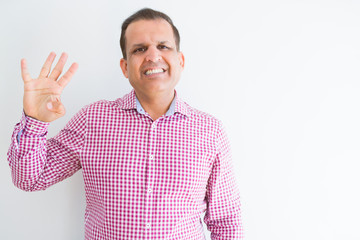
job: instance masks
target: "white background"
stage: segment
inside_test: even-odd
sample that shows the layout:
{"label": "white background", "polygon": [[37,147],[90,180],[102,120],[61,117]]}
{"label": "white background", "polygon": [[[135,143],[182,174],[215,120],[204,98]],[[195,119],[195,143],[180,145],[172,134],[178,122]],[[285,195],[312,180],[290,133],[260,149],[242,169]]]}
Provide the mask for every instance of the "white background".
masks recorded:
{"label": "white background", "polygon": [[43,63],[50,51],[55,51],[59,56],[63,50],[69,54],[68,68],[73,61],[79,62],[79,70],[64,91],[62,98],[67,110],[66,116],[50,124],[49,136],[54,136],[82,106],[101,99],[113,100],[124,95],[132,89],[118,67],[122,56],[118,44],[121,24],[124,19],[141,7],[149,7],[166,12],[178,27],[181,35],[181,48],[186,58],[185,69],[177,89],[183,99],[193,106],[214,115],[224,122],[232,144],[235,167],[241,193],[244,228],[247,240],[360,239],[360,176],[359,172],[360,120],[359,106],[360,100],[360,2],[347,0],[269,1],[263,0],[241,1],[144,1],[76,1],[72,0],[50,1],[0,0],[0,128],[0,240],[36,239],[41,240],[83,239],[83,220],[85,201],[81,172],[43,192],[26,193],[13,186],[6,156],[13,127],[21,117],[23,85],[20,74],[20,59],[24,57],[28,60],[29,70],[33,77],[37,76]]}

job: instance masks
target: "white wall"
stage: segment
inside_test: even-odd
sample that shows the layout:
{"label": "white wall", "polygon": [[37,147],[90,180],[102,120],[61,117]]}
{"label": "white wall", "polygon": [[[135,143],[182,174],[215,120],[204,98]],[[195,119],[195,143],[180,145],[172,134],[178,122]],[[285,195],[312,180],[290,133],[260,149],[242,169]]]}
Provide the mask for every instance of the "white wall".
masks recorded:
{"label": "white wall", "polygon": [[83,218],[85,202],[81,173],[42,192],[27,193],[17,189],[12,185],[6,154],[14,124],[19,120],[22,109],[22,82],[20,74],[20,58],[27,58],[31,75],[36,76],[49,52],[54,50],[59,56],[63,50],[69,54],[68,67],[73,60],[79,63],[79,70],[65,90],[62,98],[67,110],[67,115],[51,124],[49,137],[55,135],[82,106],[100,99],[116,99],[131,90],[119,67],[120,51],[118,44],[121,22],[137,9],[147,6],[163,11],[172,17],[182,36],[182,49],[186,58],[186,65],[178,91],[187,102],[218,117],[225,123],[232,145],[237,177],[241,191],[245,232],[247,240],[360,239],[360,196],[359,192],[360,130],[359,124],[360,82],[360,2],[355,0],[291,0],[215,1],[94,1],[0,0],[0,104],[1,114],[0,157],[0,239],[53,239],[83,239]]}

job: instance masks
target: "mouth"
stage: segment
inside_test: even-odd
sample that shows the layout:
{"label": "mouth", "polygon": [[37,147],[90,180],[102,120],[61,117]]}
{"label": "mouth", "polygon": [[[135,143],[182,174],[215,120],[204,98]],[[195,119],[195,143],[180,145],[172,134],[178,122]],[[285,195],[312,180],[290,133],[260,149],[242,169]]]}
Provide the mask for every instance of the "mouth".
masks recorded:
{"label": "mouth", "polygon": [[145,75],[148,76],[155,74],[162,73],[164,73],[166,70],[162,68],[156,68],[152,69],[149,69],[144,72]]}

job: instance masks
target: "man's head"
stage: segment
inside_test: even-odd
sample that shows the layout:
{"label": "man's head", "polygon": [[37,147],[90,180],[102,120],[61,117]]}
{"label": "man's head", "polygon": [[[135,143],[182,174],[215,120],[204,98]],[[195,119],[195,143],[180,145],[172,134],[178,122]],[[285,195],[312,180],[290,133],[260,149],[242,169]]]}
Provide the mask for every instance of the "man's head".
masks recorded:
{"label": "man's head", "polygon": [[[175,87],[180,78],[181,73],[184,67],[184,56],[178,49],[179,40],[176,40],[176,34],[174,34],[174,28],[171,21],[166,15],[149,9],[139,11],[142,12],[148,12],[167,17],[167,20],[162,17],[141,18],[139,19],[132,16],[143,15],[138,12],[128,18],[123,25],[127,22],[126,27],[122,34],[124,40],[123,44],[125,55],[120,61],[120,66],[124,75],[129,81],[138,96],[169,96],[173,95]],[[137,19],[131,21],[128,19]]]}
{"label": "man's head", "polygon": [[173,23],[170,17],[163,13],[149,8],[145,8],[138,11],[129,17],[123,22],[122,27],[120,39],[120,45],[124,60],[125,59],[127,59],[126,44],[126,38],[125,34],[128,27],[131,23],[141,20],[155,20],[162,19],[169,23],[171,27],[173,32],[176,45],[177,51],[180,51],[180,37],[179,33],[177,29]]}

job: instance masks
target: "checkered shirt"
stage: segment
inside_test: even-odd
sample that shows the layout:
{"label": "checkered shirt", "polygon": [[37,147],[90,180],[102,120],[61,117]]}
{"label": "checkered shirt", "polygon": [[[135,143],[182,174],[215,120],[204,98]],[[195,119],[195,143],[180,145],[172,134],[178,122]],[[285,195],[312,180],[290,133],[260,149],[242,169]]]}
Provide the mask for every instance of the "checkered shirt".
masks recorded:
{"label": "checkered shirt", "polygon": [[48,124],[23,115],[21,123],[16,124],[8,154],[8,158],[14,184],[21,189],[28,191],[42,190],[73,175],[77,170],[82,169],[86,195],[85,228],[85,239],[163,239],[190,240],[205,239],[201,217],[202,213],[206,211],[204,219],[213,239],[242,239],[243,233],[240,217],[240,208],[239,193],[234,176],[228,139],[220,122],[213,117],[189,106],[176,95],[174,114],[164,115],[155,121],[145,112],[138,112],[134,90],[122,98],[112,101],[99,101],[82,108],[54,138],[46,140]]}

